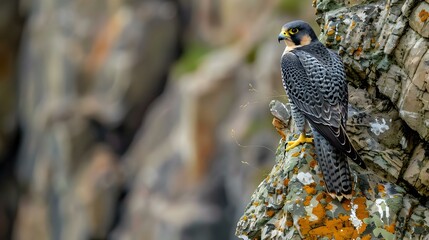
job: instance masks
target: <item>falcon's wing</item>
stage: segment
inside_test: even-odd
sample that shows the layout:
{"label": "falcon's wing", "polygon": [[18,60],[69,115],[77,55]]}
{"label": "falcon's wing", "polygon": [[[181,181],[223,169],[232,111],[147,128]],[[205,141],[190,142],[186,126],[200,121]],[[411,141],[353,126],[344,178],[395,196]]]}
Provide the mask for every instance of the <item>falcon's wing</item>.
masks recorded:
{"label": "falcon's wing", "polygon": [[[364,169],[365,165],[353,147],[345,131],[345,123],[347,119],[347,101],[344,101],[344,86],[340,85],[344,83],[343,79],[337,79],[333,81],[327,72],[328,70],[314,57],[303,51],[294,51],[283,54],[281,62],[283,82],[290,99],[305,116],[309,123],[335,147],[343,152]],[[346,93],[348,88],[345,88]]]}

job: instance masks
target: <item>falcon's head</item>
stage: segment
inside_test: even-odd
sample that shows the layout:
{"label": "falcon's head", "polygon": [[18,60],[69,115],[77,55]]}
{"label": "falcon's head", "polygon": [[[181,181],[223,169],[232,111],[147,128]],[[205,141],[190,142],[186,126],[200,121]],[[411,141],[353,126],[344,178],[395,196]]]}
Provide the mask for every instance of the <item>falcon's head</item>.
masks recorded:
{"label": "falcon's head", "polygon": [[286,45],[290,48],[294,48],[310,44],[311,42],[318,41],[318,38],[309,24],[305,22],[300,20],[296,20],[285,24],[282,28],[280,33],[278,36],[278,42],[284,40]]}

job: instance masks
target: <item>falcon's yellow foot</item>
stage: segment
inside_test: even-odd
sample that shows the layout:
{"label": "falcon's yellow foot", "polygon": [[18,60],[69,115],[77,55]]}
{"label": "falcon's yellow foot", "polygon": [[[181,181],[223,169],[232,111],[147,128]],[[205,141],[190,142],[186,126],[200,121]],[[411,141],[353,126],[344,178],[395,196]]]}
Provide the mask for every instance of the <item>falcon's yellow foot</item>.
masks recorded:
{"label": "falcon's yellow foot", "polygon": [[301,144],[306,143],[311,143],[313,142],[313,138],[307,138],[304,133],[301,133],[298,139],[294,141],[289,141],[287,147],[286,146],[286,151],[288,151],[292,149]]}

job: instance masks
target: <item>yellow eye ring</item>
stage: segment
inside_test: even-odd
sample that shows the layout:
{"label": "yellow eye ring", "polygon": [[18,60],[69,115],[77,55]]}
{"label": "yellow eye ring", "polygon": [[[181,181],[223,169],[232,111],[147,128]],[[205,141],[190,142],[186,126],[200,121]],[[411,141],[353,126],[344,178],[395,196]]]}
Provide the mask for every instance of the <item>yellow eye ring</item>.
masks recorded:
{"label": "yellow eye ring", "polygon": [[298,33],[299,30],[296,28],[293,28],[289,29],[288,33],[289,31],[289,35],[290,33],[292,35]]}

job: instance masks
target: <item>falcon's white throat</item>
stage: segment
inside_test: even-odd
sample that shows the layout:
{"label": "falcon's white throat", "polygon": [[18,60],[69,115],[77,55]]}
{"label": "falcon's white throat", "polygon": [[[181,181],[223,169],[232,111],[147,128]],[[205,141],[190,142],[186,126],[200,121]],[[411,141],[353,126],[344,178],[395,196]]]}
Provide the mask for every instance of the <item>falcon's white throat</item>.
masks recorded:
{"label": "falcon's white throat", "polygon": [[286,46],[284,51],[285,52],[283,53],[288,52],[296,48],[303,46],[304,45],[297,45],[293,43],[294,42],[288,39],[285,39],[284,41]]}
{"label": "falcon's white throat", "polygon": [[308,35],[304,35],[301,40],[299,45],[297,45],[290,39],[286,39],[284,40],[286,47],[284,51],[284,52],[288,52],[296,48],[298,48],[307,45],[311,43],[311,37]]}

